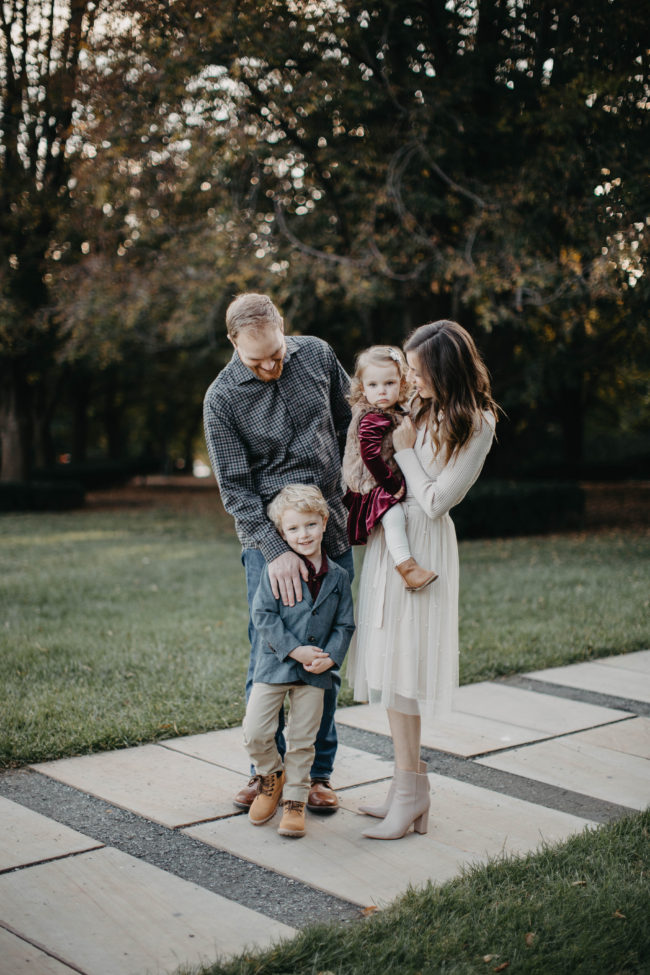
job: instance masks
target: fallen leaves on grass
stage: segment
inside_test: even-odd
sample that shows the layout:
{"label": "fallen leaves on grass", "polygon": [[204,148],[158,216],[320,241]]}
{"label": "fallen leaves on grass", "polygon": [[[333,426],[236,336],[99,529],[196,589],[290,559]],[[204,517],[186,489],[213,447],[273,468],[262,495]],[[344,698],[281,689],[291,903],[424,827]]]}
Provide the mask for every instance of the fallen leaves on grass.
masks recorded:
{"label": "fallen leaves on grass", "polygon": [[531,947],[535,941],[536,935],[534,932],[528,932],[525,936],[525,942],[528,947]]}

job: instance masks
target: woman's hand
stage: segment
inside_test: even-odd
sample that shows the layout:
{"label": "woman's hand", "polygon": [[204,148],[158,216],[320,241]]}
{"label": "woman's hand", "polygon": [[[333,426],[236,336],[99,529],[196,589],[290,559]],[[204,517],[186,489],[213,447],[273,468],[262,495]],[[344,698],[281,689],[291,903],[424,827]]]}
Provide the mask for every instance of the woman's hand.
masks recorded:
{"label": "woman's hand", "polygon": [[404,417],[401,421],[399,426],[393,431],[393,444],[395,451],[411,448],[415,445],[416,439],[416,429],[410,417]]}

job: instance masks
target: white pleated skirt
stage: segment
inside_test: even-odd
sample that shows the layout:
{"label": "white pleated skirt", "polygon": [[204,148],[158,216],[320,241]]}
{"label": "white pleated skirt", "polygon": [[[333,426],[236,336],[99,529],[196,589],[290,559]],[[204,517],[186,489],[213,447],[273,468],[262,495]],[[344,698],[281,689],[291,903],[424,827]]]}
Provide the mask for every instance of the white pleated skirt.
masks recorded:
{"label": "white pleated skirt", "polygon": [[404,505],[407,518],[407,531],[412,555],[422,567],[436,571],[439,578],[420,592],[408,592],[386,547],[383,529],[379,523],[370,535],[364,556],[357,603],[357,629],[348,655],[347,678],[353,689],[355,700],[381,704],[395,710],[430,717],[443,715],[452,709],[454,691],[458,685],[458,602],[459,580],[458,546],[453,522],[448,514],[434,520],[428,518],[414,499],[407,499]]}

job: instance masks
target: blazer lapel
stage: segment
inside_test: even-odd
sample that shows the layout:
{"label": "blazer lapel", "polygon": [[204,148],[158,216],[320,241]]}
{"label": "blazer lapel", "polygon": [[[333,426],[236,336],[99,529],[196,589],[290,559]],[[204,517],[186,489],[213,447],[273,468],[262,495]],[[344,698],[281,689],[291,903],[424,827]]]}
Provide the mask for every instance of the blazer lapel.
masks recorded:
{"label": "blazer lapel", "polygon": [[328,558],[328,571],[325,575],[317,598],[314,604],[314,609],[318,606],[320,602],[326,598],[338,586],[338,582],[335,569],[333,572],[333,562]]}

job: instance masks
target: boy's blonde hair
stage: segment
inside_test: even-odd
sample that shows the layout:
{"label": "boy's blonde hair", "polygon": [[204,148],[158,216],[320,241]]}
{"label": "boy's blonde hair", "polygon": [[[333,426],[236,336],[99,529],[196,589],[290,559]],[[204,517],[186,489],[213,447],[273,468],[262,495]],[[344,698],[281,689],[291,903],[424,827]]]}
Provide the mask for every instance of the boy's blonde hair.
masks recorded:
{"label": "boy's blonde hair", "polygon": [[303,513],[313,512],[318,514],[325,520],[329,514],[329,508],[322,493],[316,485],[290,484],[282,488],[267,507],[267,515],[280,533],[283,513],[290,508]]}
{"label": "boy's blonde hair", "polygon": [[408,368],[403,352],[397,347],[385,345],[375,345],[359,353],[356,359],[354,374],[351,380],[349,399],[350,405],[354,406],[364,399],[363,388],[363,372],[370,365],[383,365],[392,364],[396,366],[400,380],[400,389],[398,402],[402,404],[408,397],[409,389],[406,377]]}
{"label": "boy's blonde hair", "polygon": [[226,312],[226,325],[228,335],[233,339],[237,337],[241,330],[246,328],[257,329],[268,327],[276,327],[283,328],[283,318],[269,296],[255,293],[245,293],[237,296],[229,306]]}

